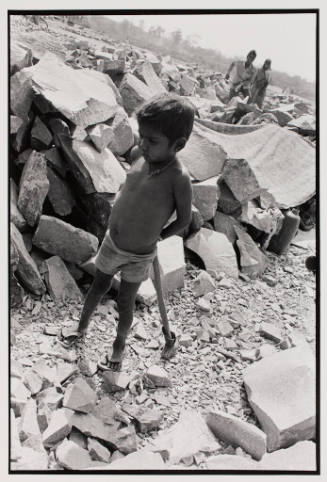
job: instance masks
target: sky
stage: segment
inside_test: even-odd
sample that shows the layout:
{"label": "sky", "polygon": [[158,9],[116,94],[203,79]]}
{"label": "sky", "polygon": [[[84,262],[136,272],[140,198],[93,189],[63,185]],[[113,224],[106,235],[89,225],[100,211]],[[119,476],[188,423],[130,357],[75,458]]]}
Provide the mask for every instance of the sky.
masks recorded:
{"label": "sky", "polygon": [[272,68],[293,75],[298,75],[310,81],[315,81],[316,57],[316,18],[314,14],[281,14],[236,14],[192,15],[188,14],[176,15],[139,15],[113,16],[115,20],[120,21],[126,18],[139,26],[140,20],[144,20],[146,30],[151,26],[161,26],[167,33],[180,29],[184,38],[190,35],[195,39],[200,46],[219,50],[222,54],[228,57],[245,57],[249,50],[256,49],[257,55],[255,66],[261,66],[266,58],[270,58],[272,62]]}

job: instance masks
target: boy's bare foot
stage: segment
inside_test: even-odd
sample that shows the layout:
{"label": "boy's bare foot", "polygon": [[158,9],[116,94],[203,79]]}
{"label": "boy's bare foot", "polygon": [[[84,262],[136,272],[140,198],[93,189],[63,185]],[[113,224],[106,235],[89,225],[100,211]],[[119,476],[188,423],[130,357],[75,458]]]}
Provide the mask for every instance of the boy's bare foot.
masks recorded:
{"label": "boy's bare foot", "polygon": [[73,346],[78,340],[83,338],[85,333],[86,332],[81,332],[76,328],[71,327],[65,328],[65,327],[60,330],[58,337],[58,340],[60,344],[66,348],[69,348]]}
{"label": "boy's bare foot", "polygon": [[113,345],[113,349],[111,357],[107,354],[106,354],[102,356],[98,363],[98,367],[102,370],[104,370],[121,371],[123,358],[124,354],[125,344],[119,343],[115,341]]}

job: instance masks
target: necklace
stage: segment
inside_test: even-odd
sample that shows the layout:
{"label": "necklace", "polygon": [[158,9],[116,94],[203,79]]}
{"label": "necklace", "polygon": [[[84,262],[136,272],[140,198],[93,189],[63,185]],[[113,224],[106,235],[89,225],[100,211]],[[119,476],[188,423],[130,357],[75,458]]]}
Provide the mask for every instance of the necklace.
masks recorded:
{"label": "necklace", "polygon": [[163,167],[161,168],[159,168],[153,171],[148,173],[148,177],[153,177],[153,176],[161,174],[163,172],[175,162],[175,159],[172,159],[170,162]]}

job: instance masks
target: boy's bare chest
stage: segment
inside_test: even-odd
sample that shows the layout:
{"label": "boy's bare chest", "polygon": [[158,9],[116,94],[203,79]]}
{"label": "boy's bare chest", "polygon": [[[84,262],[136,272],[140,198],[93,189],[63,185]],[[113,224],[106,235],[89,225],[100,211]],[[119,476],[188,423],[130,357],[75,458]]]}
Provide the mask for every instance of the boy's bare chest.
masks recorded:
{"label": "boy's bare chest", "polygon": [[172,177],[170,173],[163,173],[159,174],[151,175],[143,169],[143,170],[130,171],[127,176],[124,188],[130,193],[139,194],[145,197],[149,195],[153,198],[158,198],[167,197],[171,196],[172,192]]}

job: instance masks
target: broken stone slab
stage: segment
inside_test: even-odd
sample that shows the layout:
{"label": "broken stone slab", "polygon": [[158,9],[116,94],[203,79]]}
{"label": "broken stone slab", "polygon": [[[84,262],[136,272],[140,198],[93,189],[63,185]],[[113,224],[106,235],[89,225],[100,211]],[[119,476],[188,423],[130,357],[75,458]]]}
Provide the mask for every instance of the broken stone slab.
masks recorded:
{"label": "broken stone slab", "polygon": [[11,76],[22,69],[26,67],[30,67],[32,65],[32,61],[33,57],[32,50],[26,46],[19,43],[13,40],[10,44],[10,74]]}
{"label": "broken stone slab", "polygon": [[24,232],[26,230],[27,226],[27,222],[18,208],[17,204],[18,200],[18,189],[13,179],[11,177],[10,180],[10,219],[20,232]]}
{"label": "broken stone slab", "polygon": [[280,126],[283,127],[293,120],[293,116],[291,114],[284,110],[282,110],[279,108],[271,110],[270,109],[270,113],[274,115],[276,118]]}
{"label": "broken stone slab", "polygon": [[45,293],[46,289],[36,264],[28,252],[25,246],[23,238],[21,234],[13,223],[10,223],[10,228],[11,238],[19,255],[19,259],[16,271],[17,276],[20,282],[27,288],[35,294],[40,295]]}
{"label": "broken stone slab", "polygon": [[316,132],[316,120],[315,116],[309,114],[305,114],[295,119],[290,120],[287,124],[288,127],[295,128],[300,134],[307,135],[314,135]]}
{"label": "broken stone slab", "polygon": [[45,124],[41,120],[38,116],[36,116],[31,131],[31,147],[36,150],[41,151],[40,150],[49,148],[53,140],[51,133]]}
{"label": "broken stone slab", "polygon": [[302,346],[277,353],[252,364],[245,369],[243,379],[249,402],[255,413],[263,430],[267,435],[267,451],[271,452],[280,448],[287,447],[298,441],[310,439],[315,436],[315,381],[314,358],[309,348]]}
{"label": "broken stone slab", "polygon": [[267,264],[267,260],[264,254],[256,244],[248,233],[242,228],[235,226],[234,228],[238,239],[237,239],[236,243],[240,253],[240,262],[242,273],[251,276],[259,275],[263,273],[265,269]]}
{"label": "broken stone slab", "polygon": [[31,369],[24,372],[24,377],[23,379],[24,383],[31,393],[31,395],[35,395],[41,391],[42,390],[43,382],[42,378],[36,373]]}
{"label": "broken stone slab", "polygon": [[38,405],[37,417],[38,423],[41,433],[43,433],[47,428],[50,422],[52,416],[52,412],[49,407],[50,406],[46,405],[42,400]]}
{"label": "broken stone slab", "polygon": [[126,181],[126,173],[110,149],[105,148],[100,152],[90,143],[86,141],[81,141],[77,139],[71,139],[63,134],[58,134],[58,138],[66,160],[69,165],[73,176],[80,187],[85,194],[90,194],[95,192],[100,193],[117,193],[120,187]]}
{"label": "broken stone slab", "polygon": [[238,447],[242,448],[255,459],[259,461],[266,452],[266,434],[257,427],[234,416],[225,412],[216,409],[215,412],[210,412],[206,418],[206,422],[211,430],[218,439]]}
{"label": "broken stone slab", "polygon": [[38,393],[37,398],[37,402],[40,403],[42,402],[44,405],[48,406],[51,411],[55,411],[56,410],[62,405],[63,395],[63,394],[58,392],[56,388],[53,386],[51,386],[47,388]]}
{"label": "broken stone slab", "polygon": [[262,209],[258,207],[255,202],[250,201],[242,206],[242,213],[239,219],[242,223],[248,224],[255,227],[257,229],[273,236],[277,232],[278,232],[283,222],[284,216],[278,208],[272,208]]}
{"label": "broken stone slab", "polygon": [[152,92],[150,88],[143,82],[131,73],[127,73],[124,77],[119,88],[119,91],[123,101],[124,108],[129,116],[144,102],[152,97]]}
{"label": "broken stone slab", "polygon": [[79,288],[74,279],[70,274],[65,264],[59,256],[54,256],[45,260],[43,273],[45,277],[45,280],[48,290],[53,301],[82,300],[83,296]]}
{"label": "broken stone slab", "polygon": [[95,236],[81,229],[75,227],[63,221],[51,216],[42,215],[33,238],[33,244],[48,253],[59,256],[64,260],[76,263],[78,265],[86,261],[96,253],[98,246],[98,241]]}
{"label": "broken stone slab", "polygon": [[168,376],[168,375],[167,371],[163,368],[157,365],[151,365],[146,372],[146,377],[152,381],[157,387],[168,387],[172,386],[172,383]]}
{"label": "broken stone slab", "polygon": [[89,385],[83,378],[79,377],[72,383],[66,388],[63,401],[63,406],[79,412],[87,413],[92,411],[95,405],[97,397],[96,393],[93,391]]}
{"label": "broken stone slab", "polygon": [[21,456],[19,460],[10,464],[11,470],[18,471],[22,470],[25,471],[44,471],[48,470],[48,456],[46,452],[42,452],[34,450],[29,447],[22,447]]}
{"label": "broken stone slab", "polygon": [[300,441],[288,448],[277,450],[272,453],[265,453],[259,464],[260,470],[291,471],[314,471],[317,469],[316,464],[316,444],[311,441]]}
{"label": "broken stone slab", "polygon": [[96,80],[104,83],[111,88],[115,95],[116,99],[118,105],[120,106],[124,105],[119,91],[117,87],[109,75],[106,74],[92,69],[85,69],[84,73],[92,78],[95,78]]}
{"label": "broken stone slab", "polygon": [[23,71],[16,72],[10,79],[10,109],[13,114],[27,121],[34,95],[32,87],[32,83],[30,79],[26,77],[25,73],[23,68]]}
{"label": "broken stone slab", "polygon": [[226,152],[222,148],[216,135],[217,133],[206,127],[201,125],[195,124],[191,135],[185,147],[179,152],[179,158],[186,167],[195,180],[199,181],[203,181],[213,177],[217,176],[222,172],[224,164],[227,158]]}
{"label": "broken stone slab", "polygon": [[17,116],[10,115],[10,135],[15,134],[17,134],[21,126],[23,125],[24,121],[24,120]]}
{"label": "broken stone slab", "polygon": [[202,296],[215,290],[215,283],[213,279],[210,275],[210,274],[203,270],[202,270],[193,283],[193,294],[197,297]]}
{"label": "broken stone slab", "polygon": [[244,159],[229,159],[225,162],[222,174],[222,179],[232,192],[235,197],[241,204],[258,197],[264,190],[260,185],[248,162]]}
{"label": "broken stone slab", "polygon": [[259,331],[260,335],[264,336],[269,339],[273,340],[274,342],[279,343],[282,341],[283,337],[280,329],[271,323],[262,322],[260,325],[260,329]]}
{"label": "broken stone slab", "polygon": [[224,181],[223,181],[220,176],[219,181],[219,198],[217,208],[219,211],[227,215],[230,215],[236,218],[242,213],[242,206],[240,202],[236,198],[230,189]]}
{"label": "broken stone slab", "polygon": [[134,70],[134,74],[149,87],[153,96],[159,94],[166,93],[167,91],[159,78],[150,62],[146,61],[139,66]]}
{"label": "broken stone slab", "polygon": [[114,426],[104,423],[101,419],[90,413],[86,414],[78,413],[75,412],[71,420],[73,426],[86,435],[103,441],[110,450],[118,450],[125,454],[135,451],[137,447],[136,435],[135,428],[132,426],[125,427],[124,429],[118,429],[119,423],[118,421]]}
{"label": "broken stone slab", "polygon": [[235,455],[221,454],[223,455],[217,455],[207,458],[205,462],[206,468],[209,470],[234,471],[247,471],[260,470],[259,463],[252,460],[246,457]]}
{"label": "broken stone slab", "polygon": [[240,228],[242,227],[241,223],[232,216],[222,213],[224,212],[216,211],[214,218],[214,225],[215,231],[219,232],[224,234],[233,245],[237,238],[234,227],[237,226]]}
{"label": "broken stone slab", "polygon": [[179,338],[179,345],[186,347],[190,347],[193,343],[193,339],[191,335],[187,334],[182,334]]}
{"label": "broken stone slab", "polygon": [[196,253],[204,262],[206,269],[210,269],[217,272],[222,271],[224,272],[233,278],[238,278],[238,271],[236,255],[232,245],[224,234],[213,231],[205,228],[201,228],[200,231],[188,238],[185,243],[185,246]]}
{"label": "broken stone slab", "polygon": [[135,328],[134,337],[141,340],[145,341],[147,339],[147,335],[144,324],[142,321],[138,321]]}
{"label": "broken stone slab", "polygon": [[189,96],[194,95],[194,92],[196,87],[198,83],[195,79],[185,74],[182,74],[181,79],[179,85],[180,83],[181,94],[184,95]]}
{"label": "broken stone slab", "polygon": [[40,428],[38,423],[37,416],[37,407],[36,403],[34,399],[30,398],[27,402],[22,412],[19,425],[19,434],[20,440],[23,445],[27,446],[39,452],[41,448],[43,448]]}
{"label": "broken stone slab", "polygon": [[130,377],[128,374],[120,372],[109,371],[105,371],[103,374],[103,382],[105,390],[109,392],[110,393],[114,393],[114,392],[126,390],[130,381]]}
{"label": "broken stone slab", "polygon": [[23,69],[20,73],[24,75],[23,80],[30,80],[32,84],[33,89],[37,95],[35,101],[43,114],[54,111],[58,111],[74,124],[82,127],[86,127],[106,120],[113,116],[117,108],[117,104],[115,95],[111,87],[103,81],[99,81],[95,76],[91,76],[82,69],[76,70],[64,64],[64,62],[52,53],[45,53],[37,64],[31,67]]}
{"label": "broken stone slab", "polygon": [[152,430],[158,429],[162,420],[163,416],[162,412],[157,409],[151,409],[144,407],[124,406],[124,410],[132,417],[136,424],[136,428],[137,432],[146,433]]}
{"label": "broken stone slab", "polygon": [[50,422],[48,426],[42,435],[42,440],[45,447],[52,447],[67,436],[71,432],[72,428],[72,424],[71,420],[74,412],[66,408],[61,408],[54,411],[51,418]]}
{"label": "broken stone slab", "polygon": [[163,461],[161,456],[145,449],[141,449],[124,457],[121,457],[106,465],[101,470],[144,470],[146,471],[151,470],[164,470],[166,467]]}
{"label": "broken stone slab", "polygon": [[111,454],[109,450],[103,445],[100,442],[93,438],[89,437],[87,440],[87,448],[92,460],[94,460],[108,463],[110,460]]}
{"label": "broken stone slab", "polygon": [[[68,168],[66,163],[58,148],[57,147],[53,147],[43,152],[44,155],[47,161],[47,165],[50,166],[63,180],[66,176]],[[51,184],[51,179],[50,182]]]}
{"label": "broken stone slab", "polygon": [[21,416],[24,408],[31,395],[30,391],[27,388],[23,383],[21,379],[15,377],[11,377],[10,403],[12,408],[14,409],[15,416],[17,417]]}
{"label": "broken stone slab", "polygon": [[61,385],[65,383],[66,380],[71,376],[77,372],[78,372],[78,368],[77,364],[67,363],[59,363],[61,364],[57,364],[57,368],[56,377],[58,381]]}
{"label": "broken stone slab", "polygon": [[113,133],[113,139],[109,142],[108,147],[115,155],[123,156],[134,144],[134,137],[132,127],[128,115],[122,107],[119,107],[114,117],[105,123],[112,129]]}
{"label": "broken stone slab", "polygon": [[88,451],[82,448],[74,442],[67,439],[64,439],[61,444],[57,446],[56,451],[56,459],[59,464],[63,467],[69,470],[81,470],[87,468],[92,467],[94,463]]}
{"label": "broken stone slab", "polygon": [[234,331],[233,326],[230,324],[228,320],[225,320],[221,319],[217,321],[216,326],[219,331],[220,335],[224,337],[228,337],[228,336],[232,335],[233,331]]}
{"label": "broken stone slab", "polygon": [[88,131],[88,134],[92,142],[98,151],[101,152],[105,149],[114,138],[114,134],[113,129],[109,126],[103,123],[99,123],[94,126],[90,127]]}
{"label": "broken stone slab", "polygon": [[117,412],[116,404],[110,397],[106,396],[104,396],[95,407],[93,411],[93,412],[97,417],[101,418],[104,423],[112,425],[115,423],[114,417],[115,417],[116,410]]}
{"label": "broken stone slab", "polygon": [[68,440],[72,441],[84,449],[87,449],[87,442],[88,440],[86,436],[78,430],[73,427],[72,430],[68,436]]}
{"label": "broken stone slab", "polygon": [[44,155],[33,150],[25,164],[20,180],[19,191],[17,206],[29,225],[33,227],[39,220],[42,212],[43,204],[49,189],[49,182],[47,176],[46,163]]}
{"label": "broken stone slab", "polygon": [[208,427],[202,416],[194,410],[183,410],[180,415],[178,422],[173,425],[168,429],[163,432],[146,447],[155,452],[160,452],[164,460],[171,464],[177,464],[182,458],[191,456],[200,451],[211,453],[220,448],[220,445]]}
{"label": "broken stone slab", "polygon": [[55,213],[61,216],[67,216],[71,214],[74,207],[76,203],[68,183],[63,179],[59,176],[56,173],[51,167],[47,166],[47,175],[49,182],[48,198]]}
{"label": "broken stone slab", "polygon": [[194,182],[192,185],[193,197],[193,202],[194,204],[200,212],[202,216],[205,221],[212,219],[215,215],[217,208],[218,199],[219,197],[218,176],[216,176],[206,180],[198,182]]}
{"label": "broken stone slab", "polygon": [[19,436],[18,429],[18,425],[13,409],[10,409],[10,435],[11,433],[10,442],[10,459],[11,461],[15,461],[19,459],[21,457],[22,453],[22,448]]}

